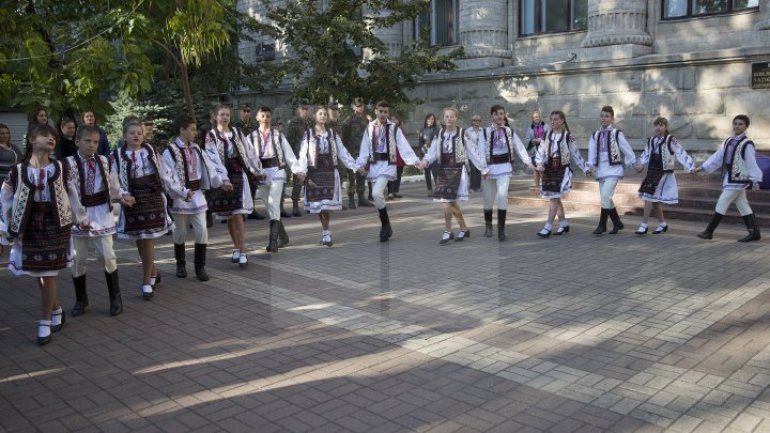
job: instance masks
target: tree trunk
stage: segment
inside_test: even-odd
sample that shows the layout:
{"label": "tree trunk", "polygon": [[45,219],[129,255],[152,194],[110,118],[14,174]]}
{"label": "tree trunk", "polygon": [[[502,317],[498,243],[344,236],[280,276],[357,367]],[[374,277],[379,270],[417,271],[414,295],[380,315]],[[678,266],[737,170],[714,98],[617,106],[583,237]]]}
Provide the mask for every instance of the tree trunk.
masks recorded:
{"label": "tree trunk", "polygon": [[188,114],[192,117],[193,121],[197,123],[193,102],[192,93],[191,93],[189,77],[187,65],[183,62],[179,62],[180,73],[181,77],[181,83],[184,96],[187,108]]}

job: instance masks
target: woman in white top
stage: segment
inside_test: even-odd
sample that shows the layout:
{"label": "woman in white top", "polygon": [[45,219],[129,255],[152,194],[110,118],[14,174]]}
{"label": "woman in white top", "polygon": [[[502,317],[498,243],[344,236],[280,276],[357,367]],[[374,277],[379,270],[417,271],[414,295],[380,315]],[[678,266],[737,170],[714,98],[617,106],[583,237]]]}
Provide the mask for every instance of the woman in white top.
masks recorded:
{"label": "woman in white top", "polygon": [[239,129],[230,126],[231,108],[226,105],[218,105],[214,111],[215,115],[216,127],[208,132],[205,140],[204,149],[212,158],[216,157],[227,169],[229,181],[233,188],[229,190],[222,188],[216,188],[211,190],[208,197],[210,210],[214,213],[227,218],[228,228],[234,247],[231,259],[232,263],[239,263],[239,267],[246,267],[248,263],[245,244],[245,216],[252,213],[254,206],[249,181],[255,181],[259,174],[261,169],[252,147]]}
{"label": "woman in white top", "polygon": [[577,147],[575,138],[569,130],[564,112],[556,110],[550,113],[551,130],[547,131],[536,152],[535,159],[538,171],[542,173],[540,188],[541,197],[550,200],[548,219],[543,229],[537,235],[543,237],[551,236],[554,218],[558,214],[560,222],[559,227],[555,234],[559,235],[569,232],[569,223],[566,217],[561,197],[571,191],[572,167],[576,166],[586,173],[586,165]]}
{"label": "woman in white top", "polygon": [[[485,162],[478,155],[474,145],[466,143],[466,138],[463,128],[457,127],[458,112],[455,108],[449,107],[444,109],[442,114],[445,125],[434,138],[427,153],[419,164],[419,168],[425,169],[435,162],[439,162],[437,181],[433,193],[434,201],[443,203],[445,223],[445,230],[439,243],[444,246],[453,239],[458,242],[470,237],[470,231],[466,224],[458,202],[468,200],[468,190],[469,178],[466,168],[466,162],[469,158],[480,170],[483,176],[487,176],[489,172]],[[452,216],[457,218],[460,229],[456,237],[452,231]]]}
{"label": "woman in white top", "polygon": [[137,121],[128,121],[123,126],[123,145],[115,149],[112,160],[112,171],[117,173],[120,186],[121,206],[118,220],[117,231],[118,238],[135,240],[142,263],[143,275],[142,295],[145,300],[153,299],[155,285],[160,283],[160,275],[155,264],[155,240],[174,228],[174,224],[168,213],[166,193],[175,199],[190,200],[194,193],[180,184],[174,173],[163,162],[163,158],[155,151],[154,147],[144,142],[142,124]]}
{"label": "woman in white top", "polygon": [[694,170],[694,163],[677,139],[668,133],[668,120],[663,117],[659,117],[654,120],[655,135],[649,138],[646,146],[638,161],[637,171],[642,172],[644,163],[648,165],[646,177],[643,181],[639,190],[639,196],[645,203],[643,218],[639,228],[635,233],[642,236],[648,232],[648,220],[651,213],[654,208],[660,224],[652,234],[660,234],[666,232],[668,227],[663,214],[663,204],[678,204],[678,187],[673,169],[677,159],[688,171]]}
{"label": "woman in white top", "polygon": [[318,106],[314,113],[315,124],[313,128],[306,130],[302,137],[297,166],[297,176],[305,181],[305,209],[310,213],[318,214],[322,227],[321,244],[330,248],[333,244],[330,228],[331,211],[342,209],[341,200],[342,189],[337,166],[339,161],[350,170],[358,171],[357,164],[347,151],[338,133],[332,129],[327,129],[328,111],[326,107]]}

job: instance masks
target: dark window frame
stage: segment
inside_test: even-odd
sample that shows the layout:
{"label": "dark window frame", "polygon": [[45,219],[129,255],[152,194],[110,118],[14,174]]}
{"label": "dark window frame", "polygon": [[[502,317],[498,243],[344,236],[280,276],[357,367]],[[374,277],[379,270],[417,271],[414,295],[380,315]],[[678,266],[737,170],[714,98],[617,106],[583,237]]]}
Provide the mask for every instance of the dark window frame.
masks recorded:
{"label": "dark window frame", "polygon": [[541,35],[560,34],[575,32],[586,31],[587,29],[587,15],[586,18],[586,28],[573,28],[572,24],[574,20],[573,12],[574,12],[576,0],[568,0],[569,3],[565,17],[566,30],[560,30],[544,31],[542,28],[544,19],[543,6],[543,0],[535,0],[535,4],[534,31],[531,33],[523,33],[524,26],[523,23],[524,18],[523,7],[523,0],[518,0],[518,37],[524,37],[537,36]]}
{"label": "dark window frame", "polygon": [[750,7],[734,9],[734,0],[726,0],[727,6],[725,11],[708,13],[696,14],[693,13],[693,8],[695,0],[687,0],[687,10],[685,15],[672,17],[665,17],[666,3],[671,0],[661,0],[660,17],[661,21],[673,21],[687,19],[717,16],[756,11],[759,11],[759,3],[754,7]]}
{"label": "dark window frame", "polygon": [[446,42],[439,42],[439,35],[437,31],[439,17],[437,13],[436,2],[441,0],[431,0],[430,7],[425,13],[420,13],[418,17],[413,20],[413,34],[415,42],[422,36],[421,31],[426,29],[428,46],[433,47],[446,47],[460,45],[460,34],[459,30],[460,12],[460,0],[446,0],[449,4],[446,19],[447,28],[446,32],[447,38]]}

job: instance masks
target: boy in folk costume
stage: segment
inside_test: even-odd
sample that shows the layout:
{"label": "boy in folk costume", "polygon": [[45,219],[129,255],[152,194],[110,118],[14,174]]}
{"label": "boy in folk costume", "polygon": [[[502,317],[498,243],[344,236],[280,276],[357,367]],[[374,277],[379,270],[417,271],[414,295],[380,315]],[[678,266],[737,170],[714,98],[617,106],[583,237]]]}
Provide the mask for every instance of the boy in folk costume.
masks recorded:
{"label": "boy in folk costume", "polygon": [[537,170],[542,173],[541,177],[540,190],[541,197],[550,201],[547,221],[543,229],[536,234],[541,237],[547,237],[551,236],[554,219],[558,215],[560,223],[555,235],[560,235],[569,232],[569,224],[566,218],[561,197],[571,191],[572,167],[576,166],[586,173],[586,165],[577,147],[575,137],[571,133],[567,125],[565,114],[561,111],[553,111],[550,116],[551,128],[540,142],[536,155]]}
{"label": "boy in folk costume", "polygon": [[738,241],[745,242],[760,240],[760,230],[746,195],[746,190],[750,188],[758,189],[763,177],[763,173],[756,163],[754,143],[746,135],[746,131],[750,124],[750,119],[745,115],[737,115],[733,120],[733,136],[729,137],[717,151],[700,166],[694,169],[694,172],[706,171],[708,174],[721,168],[722,178],[722,192],[716,205],[715,214],[705,230],[697,235],[700,239],[712,239],[714,231],[731,204],[734,202],[743,219],[749,234]]}
{"label": "boy in folk costume", "polygon": [[112,203],[120,200],[119,181],[116,172],[112,170],[109,158],[97,154],[100,141],[100,133],[96,126],[80,126],[76,134],[77,153],[65,159],[69,174],[68,179],[69,186],[78,191],[81,205],[86,209],[89,222],[89,228],[73,227],[72,236],[75,253],[72,274],[76,297],[76,301],[72,311],[72,317],[84,314],[89,303],[87,292],[86,273],[89,246],[93,246],[104,263],[104,270],[110,303],[109,314],[113,316],[122,313],[123,307],[119,284],[116,256],[113,247],[113,236],[116,232],[115,221],[112,211]]}
{"label": "boy in folk costume", "polygon": [[588,174],[595,173],[595,177],[599,184],[601,203],[601,212],[599,224],[593,233],[601,234],[607,231],[607,222],[608,216],[613,223],[613,229],[608,233],[613,234],[624,228],[614,204],[613,199],[614,192],[618,182],[624,178],[624,165],[633,166],[636,162],[636,157],[631,146],[627,141],[622,131],[613,127],[614,117],[614,109],[610,106],[604,106],[600,113],[600,120],[601,128],[593,133],[589,141],[587,166]]}
{"label": "boy in folk costume", "polygon": [[402,159],[409,165],[415,165],[418,159],[400,128],[389,121],[390,105],[384,101],[376,103],[375,112],[377,118],[368,125],[361,142],[359,156],[356,163],[361,173],[366,175],[368,181],[373,182],[372,195],[381,220],[380,242],[387,242],[393,233],[386,206],[385,197],[388,182],[397,179],[397,159],[396,148],[398,150]]}
{"label": "boy in folk costume", "polygon": [[645,235],[648,231],[648,219],[653,208],[659,220],[659,225],[652,234],[660,234],[666,232],[668,227],[663,215],[663,204],[678,204],[678,187],[674,173],[675,164],[677,160],[689,171],[693,170],[695,166],[693,161],[676,138],[671,135],[668,130],[668,120],[662,116],[654,120],[655,135],[649,138],[644,151],[639,158],[637,171],[642,172],[644,163],[648,165],[646,177],[643,181],[639,190],[639,196],[645,203],[643,218],[639,228],[635,233],[639,235]]}
{"label": "boy in folk costume", "polygon": [[201,281],[208,281],[209,278],[205,270],[208,236],[206,220],[207,202],[203,192],[212,188],[222,187],[225,191],[232,191],[232,185],[227,177],[227,172],[216,154],[203,153],[195,141],[197,134],[197,126],[193,118],[187,114],[182,114],[175,121],[174,130],[179,135],[164,148],[162,155],[165,164],[176,176],[180,183],[183,183],[186,196],[188,191],[192,191],[191,200],[173,200],[170,212],[175,222],[173,234],[176,265],[176,277],[183,278],[187,277],[185,245],[188,228],[192,224],[195,239],[194,252],[194,266],[196,277]]}
{"label": "boy in folk costume", "polygon": [[[444,108],[443,113],[444,126],[434,138],[426,155],[418,164],[418,168],[426,169],[434,162],[439,162],[437,180],[433,195],[434,201],[443,203],[445,223],[445,230],[439,243],[444,246],[453,239],[458,242],[470,237],[470,231],[466,224],[458,202],[468,200],[468,190],[469,178],[466,168],[466,163],[469,158],[478,168],[485,178],[489,171],[484,161],[479,157],[473,144],[467,142],[465,131],[457,126],[458,112],[455,108]],[[452,231],[452,219],[454,215],[457,219],[460,228],[456,237]]]}
{"label": "boy in folk costume", "polygon": [[493,205],[496,200],[498,209],[498,241],[504,241],[506,237],[505,232],[505,225],[507,210],[509,184],[513,171],[514,152],[518,153],[521,160],[533,170],[535,168],[529,155],[522,141],[508,124],[504,107],[500,105],[495,105],[490,108],[493,125],[483,129],[482,138],[479,143],[479,156],[485,161],[485,165],[488,169],[488,175],[482,180],[483,206],[485,225],[485,237],[493,237],[492,227]]}
{"label": "boy in folk costume", "polygon": [[287,178],[286,167],[295,172],[297,168],[297,160],[291,147],[284,134],[272,126],[272,113],[270,107],[262,106],[257,113],[258,128],[250,134],[249,140],[256,154],[260,161],[265,179],[259,186],[260,193],[266,203],[270,222],[269,242],[267,248],[267,252],[278,252],[278,248],[288,245],[289,239],[281,219],[280,205],[282,201],[282,196]]}
{"label": "boy in folk costume", "polygon": [[231,111],[229,106],[219,105],[215,110],[216,127],[208,132],[205,141],[205,151],[211,155],[212,159],[219,159],[226,168],[228,178],[234,189],[228,191],[223,188],[213,189],[209,197],[209,207],[212,212],[227,218],[228,228],[234,247],[231,259],[232,263],[238,263],[240,267],[248,267],[248,262],[245,244],[245,231],[244,216],[252,213],[254,205],[249,183],[249,178],[258,178],[261,170],[259,162],[254,153],[253,148],[239,129],[230,126],[230,119]]}
{"label": "boy in folk costume", "polygon": [[145,300],[153,299],[155,285],[160,283],[160,275],[155,264],[155,239],[165,235],[169,229],[174,229],[174,225],[167,212],[166,192],[174,199],[190,200],[194,192],[183,187],[152,146],[144,142],[141,122],[129,121],[123,127],[124,144],[113,151],[112,168],[118,175],[122,205],[118,220],[117,233],[119,238],[135,240],[142,263],[143,276],[142,295]]}
{"label": "boy in folk costume", "polygon": [[38,324],[37,342],[40,346],[50,342],[51,333],[61,330],[65,321],[65,313],[57,300],[56,279],[59,270],[71,265],[72,254],[71,243],[71,228],[74,223],[81,224],[84,229],[88,227],[88,219],[78,196],[78,192],[67,183],[66,165],[49,158],[56,145],[56,129],[46,124],[31,126],[27,136],[28,142],[27,155],[21,163],[14,165],[0,188],[0,255],[11,240],[13,244],[9,256],[9,269],[16,275],[29,275],[36,279],[41,292],[41,318]]}
{"label": "boy in folk costume", "polygon": [[316,107],[314,128],[307,130],[303,136],[297,165],[295,169],[300,179],[305,178],[305,209],[310,213],[318,213],[322,226],[322,233],[321,244],[331,248],[333,244],[330,228],[331,211],[342,209],[342,195],[341,181],[337,167],[340,162],[348,168],[355,171],[357,167],[355,161],[348,153],[336,131],[326,128],[328,117],[328,111],[326,107]]}

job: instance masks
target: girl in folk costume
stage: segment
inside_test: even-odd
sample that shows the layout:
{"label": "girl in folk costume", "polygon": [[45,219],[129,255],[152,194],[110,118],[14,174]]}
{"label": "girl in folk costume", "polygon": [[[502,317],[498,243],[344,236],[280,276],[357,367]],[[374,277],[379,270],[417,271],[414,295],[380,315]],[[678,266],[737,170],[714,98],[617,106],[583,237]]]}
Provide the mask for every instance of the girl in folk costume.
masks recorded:
{"label": "girl in folk costume", "polygon": [[505,223],[507,211],[509,181],[513,171],[514,152],[518,153],[522,161],[534,170],[534,166],[521,140],[508,124],[505,109],[500,105],[494,105],[490,109],[493,125],[483,129],[482,138],[479,142],[479,155],[483,158],[489,174],[482,181],[483,205],[485,224],[485,237],[493,237],[492,227],[493,205],[496,199],[498,210],[498,241],[504,241],[506,237],[505,232]]}
{"label": "girl in folk costume", "polygon": [[604,106],[600,113],[600,120],[601,128],[593,133],[589,140],[588,151],[588,158],[586,162],[587,174],[595,173],[595,177],[599,184],[601,203],[601,214],[599,224],[593,233],[601,234],[607,231],[607,217],[613,221],[613,228],[609,234],[616,234],[620,230],[624,228],[614,204],[613,197],[616,185],[624,176],[624,163],[629,166],[635,165],[636,159],[634,152],[621,130],[614,127],[614,109],[610,106]]}
{"label": "girl in folk costume", "polygon": [[249,184],[249,180],[257,177],[260,170],[259,162],[254,153],[252,147],[239,129],[230,126],[231,108],[225,105],[219,105],[215,110],[216,127],[208,132],[205,141],[205,151],[211,155],[212,159],[217,158],[222,162],[227,170],[227,176],[234,189],[228,191],[222,188],[212,190],[209,196],[209,207],[212,212],[227,218],[228,228],[234,247],[231,259],[233,263],[239,263],[239,267],[246,267],[248,263],[245,244],[245,227],[244,220],[245,216],[252,213],[254,205]]}
{"label": "girl in folk costume", "polygon": [[639,228],[635,233],[642,236],[648,232],[648,219],[653,209],[654,209],[660,223],[653,233],[658,234],[666,232],[668,227],[663,215],[663,204],[678,204],[678,188],[674,172],[674,167],[677,160],[689,171],[693,170],[695,166],[693,161],[676,138],[671,135],[668,130],[668,119],[659,116],[653,123],[655,130],[655,135],[649,138],[644,151],[639,157],[637,171],[642,172],[644,163],[648,165],[646,177],[643,181],[639,190],[639,196],[645,203],[643,218]]}
{"label": "girl in folk costume", "polygon": [[763,171],[757,166],[754,143],[746,135],[746,131],[750,124],[748,116],[740,114],[733,119],[733,136],[729,137],[718,150],[700,166],[694,169],[694,172],[705,171],[709,173],[722,169],[722,192],[716,205],[715,214],[705,230],[697,235],[700,239],[712,239],[713,233],[732,202],[735,203],[749,232],[747,236],[739,240],[739,242],[747,242],[761,240],[760,231],[754,214],[749,204],[745,190],[751,188],[758,189],[763,177]]}
{"label": "girl in folk costume", "polygon": [[305,208],[308,212],[318,214],[322,225],[322,232],[321,245],[331,247],[333,243],[329,227],[332,210],[341,210],[341,184],[339,174],[336,168],[339,161],[353,171],[357,170],[356,163],[346,150],[337,132],[326,128],[328,113],[326,107],[318,106],[314,115],[315,125],[313,129],[308,129],[303,136],[296,171],[300,178],[306,177],[305,184]]}
{"label": "girl in folk costume", "polygon": [[402,131],[397,125],[389,121],[390,105],[385,101],[379,101],[375,108],[376,119],[369,123],[360,144],[359,156],[356,162],[359,168],[360,173],[366,175],[368,181],[373,182],[372,194],[381,222],[381,228],[379,236],[380,242],[387,242],[393,233],[388,214],[385,199],[385,193],[389,181],[397,180],[397,151],[405,163],[412,165],[416,164],[418,160]]}
{"label": "girl in folk costume", "polygon": [[560,224],[555,234],[559,235],[569,232],[569,223],[566,217],[561,197],[571,190],[572,169],[573,163],[585,173],[587,169],[584,161],[577,147],[575,137],[571,134],[567,125],[565,114],[561,111],[554,111],[550,113],[551,128],[540,143],[536,156],[537,170],[542,173],[541,180],[541,197],[550,200],[548,218],[544,227],[537,235],[543,237],[551,236],[554,218],[558,214]]}
{"label": "girl in folk costume", "polygon": [[[434,190],[434,201],[443,203],[445,223],[445,230],[439,243],[443,246],[453,239],[459,242],[470,236],[470,231],[466,224],[458,203],[468,199],[468,189],[469,177],[465,167],[468,157],[479,169],[484,177],[489,173],[486,162],[479,158],[474,145],[466,145],[465,131],[457,126],[458,111],[454,108],[445,108],[443,112],[444,126],[435,137],[425,157],[419,164],[419,168],[426,168],[438,160],[439,164],[437,181]],[[452,219],[454,215],[457,219],[460,229],[455,237],[452,231]]]}
{"label": "girl in folk costume", "polygon": [[80,204],[78,192],[67,184],[66,167],[59,162],[48,158],[56,146],[56,129],[46,124],[31,126],[27,136],[29,143],[26,157],[21,163],[14,165],[0,190],[0,255],[9,242],[13,241],[9,259],[9,269],[16,275],[29,275],[36,278],[41,292],[41,318],[38,325],[37,341],[39,345],[47,344],[51,338],[51,333],[61,330],[65,321],[65,314],[57,300],[56,287],[56,278],[58,271],[70,265],[72,256],[71,241],[71,229],[73,222],[81,224],[86,228],[88,223],[85,211]]}
{"label": "girl in folk costume", "polygon": [[270,252],[278,252],[278,248],[286,246],[289,242],[288,236],[281,220],[281,210],[282,196],[287,178],[286,167],[296,173],[297,167],[297,160],[291,147],[283,133],[272,127],[272,113],[269,107],[263,106],[258,109],[257,116],[259,127],[250,134],[249,140],[261,164],[266,180],[259,185],[260,194],[266,202],[270,223],[269,243],[266,249]]}
{"label": "girl in folk costume", "polygon": [[143,141],[143,132],[141,123],[132,121],[125,124],[123,128],[124,144],[113,151],[112,168],[118,175],[122,205],[118,220],[117,234],[120,239],[134,239],[142,262],[143,275],[142,296],[146,301],[154,297],[154,286],[160,282],[160,275],[155,265],[155,239],[166,234],[169,229],[174,229],[174,225],[167,212],[166,192],[174,199],[191,200],[194,191],[186,190],[179,183],[174,173],[163,162],[153,147]]}
{"label": "girl in folk costume", "polygon": [[104,263],[104,270],[110,303],[109,314],[113,316],[120,314],[123,309],[120,291],[116,257],[113,247],[113,236],[116,232],[115,221],[112,210],[112,203],[120,200],[119,180],[115,171],[111,169],[109,158],[98,154],[100,135],[98,128],[94,126],[82,126],[77,129],[76,138],[77,150],[75,154],[66,158],[65,162],[69,172],[68,181],[71,188],[79,192],[80,202],[87,212],[89,224],[88,228],[74,227],[72,231],[72,240],[75,252],[72,274],[76,298],[72,313],[73,317],[84,314],[89,303],[87,292],[86,273],[89,246],[93,246]]}
{"label": "girl in folk costume", "polygon": [[195,239],[194,252],[194,266],[196,277],[201,281],[208,281],[209,278],[205,270],[208,235],[206,220],[207,202],[203,191],[219,187],[226,191],[232,191],[232,185],[227,177],[227,172],[215,153],[204,153],[195,142],[197,134],[197,126],[193,118],[186,113],[181,115],[175,120],[174,129],[178,136],[163,149],[163,162],[176,176],[184,188],[184,194],[192,193],[190,200],[173,200],[170,212],[175,222],[175,228],[173,232],[176,267],[176,277],[183,278],[187,277],[185,244],[188,227],[192,225]]}

